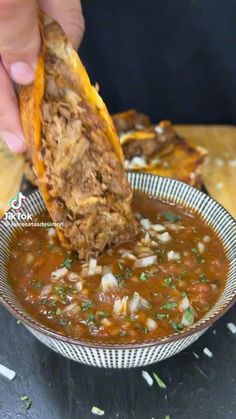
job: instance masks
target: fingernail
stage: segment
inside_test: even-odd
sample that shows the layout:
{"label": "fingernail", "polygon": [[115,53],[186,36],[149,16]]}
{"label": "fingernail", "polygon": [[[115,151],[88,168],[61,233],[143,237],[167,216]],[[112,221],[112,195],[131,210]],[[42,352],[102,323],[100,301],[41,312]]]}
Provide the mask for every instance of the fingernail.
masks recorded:
{"label": "fingernail", "polygon": [[4,141],[10,150],[15,153],[20,153],[26,151],[27,147],[23,137],[19,136],[16,135],[5,131],[0,133],[0,136]]}
{"label": "fingernail", "polygon": [[13,79],[16,83],[23,84],[29,84],[33,82],[34,80],[34,70],[28,63],[22,62],[15,62],[10,65],[10,74]]}

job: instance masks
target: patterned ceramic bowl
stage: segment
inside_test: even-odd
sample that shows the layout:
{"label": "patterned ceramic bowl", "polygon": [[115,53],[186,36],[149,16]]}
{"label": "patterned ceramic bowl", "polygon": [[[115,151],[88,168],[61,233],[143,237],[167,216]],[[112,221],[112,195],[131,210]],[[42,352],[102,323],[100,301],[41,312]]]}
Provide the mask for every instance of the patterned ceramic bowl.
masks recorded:
{"label": "patterned ceramic bowl", "polygon": [[[115,344],[98,344],[88,341],[84,341],[62,336],[44,326],[27,313],[17,300],[8,281],[7,267],[6,266],[10,251],[9,244],[11,238],[14,234],[14,227],[12,221],[8,224],[4,219],[0,223],[0,301],[16,318],[20,319],[25,326],[36,338],[55,351],[73,360],[93,366],[113,368],[127,368],[147,365],[167,358],[183,350],[196,340],[220,317],[229,309],[236,299],[236,222],[225,209],[207,195],[181,182],[172,179],[158,177],[153,175],[137,173],[129,173],[128,177],[133,190],[141,191],[145,194],[165,201],[179,204],[186,208],[195,210],[214,230],[223,244],[230,262],[230,267],[224,291],[212,309],[201,319],[193,325],[182,331],[155,341],[147,341],[140,343],[123,345]],[[24,201],[24,205],[18,212],[24,213],[39,214],[45,209],[40,193],[36,192],[30,195],[28,199]],[[14,213],[14,209],[9,211]]]}

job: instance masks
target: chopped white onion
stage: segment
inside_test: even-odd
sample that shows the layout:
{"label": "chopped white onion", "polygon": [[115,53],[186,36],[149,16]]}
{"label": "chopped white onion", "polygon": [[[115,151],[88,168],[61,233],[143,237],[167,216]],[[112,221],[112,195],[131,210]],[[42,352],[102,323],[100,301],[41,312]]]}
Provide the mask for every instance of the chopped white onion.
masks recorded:
{"label": "chopped white onion", "polygon": [[15,378],[16,374],[16,372],[8,368],[1,364],[0,365],[0,374],[9,380],[13,380]]}
{"label": "chopped white onion", "polygon": [[158,326],[156,321],[150,318],[148,318],[146,322],[146,325],[148,329],[149,330],[151,331],[156,329],[157,327]]}
{"label": "chopped white onion", "polygon": [[69,271],[68,270],[66,267],[63,267],[51,273],[51,277],[54,279],[61,279],[65,277]]}
{"label": "chopped white onion", "polygon": [[218,288],[216,284],[210,284],[211,287],[213,292],[216,292]]}
{"label": "chopped white onion", "polygon": [[168,252],[167,253],[167,257],[169,261],[180,260],[181,256],[180,253],[172,250]]}
{"label": "chopped white onion", "polygon": [[81,292],[83,288],[83,282],[84,281],[80,280],[76,282],[74,286],[75,286],[76,290],[79,292]]}
{"label": "chopped white onion", "polygon": [[150,236],[148,232],[146,232],[145,236],[143,240],[143,241],[145,244],[149,244],[151,240]]}
{"label": "chopped white onion", "polygon": [[139,268],[146,267],[152,265],[157,262],[157,256],[155,255],[151,255],[153,256],[149,256],[139,259],[137,259],[134,264],[134,268]]}
{"label": "chopped white onion", "polygon": [[160,134],[163,134],[164,130],[160,125],[156,125],[154,128],[155,131]]}
{"label": "chopped white onion", "polygon": [[183,298],[182,298],[180,302],[179,303],[179,309],[182,311],[186,310],[189,306],[190,308],[190,303],[188,298],[187,296]]}
{"label": "chopped white onion", "polygon": [[79,310],[80,312],[80,308],[77,302],[74,302],[70,304],[66,307],[65,308],[63,311],[63,314],[67,314],[71,312],[73,312],[75,315]]}
{"label": "chopped white onion", "polygon": [[137,156],[133,157],[130,161],[130,167],[132,166],[141,167],[145,166],[147,164],[145,156]]}
{"label": "chopped white onion", "polygon": [[139,220],[143,217],[142,216],[140,213],[136,212],[135,214],[135,218],[138,220]]}
{"label": "chopped white onion", "polygon": [[116,299],[113,306],[113,310],[115,314],[124,315],[128,314],[127,313],[127,306],[128,298],[129,297],[125,296],[121,299]]}
{"label": "chopped white onion", "polygon": [[74,282],[74,281],[78,281],[79,277],[80,278],[78,274],[74,272],[69,272],[68,277],[69,281]]}
{"label": "chopped white onion", "polygon": [[215,165],[219,166],[217,167],[222,167],[224,164],[224,160],[223,160],[220,158],[215,158]]}
{"label": "chopped white onion", "polygon": [[51,237],[55,237],[56,235],[56,229],[52,227],[51,226],[48,230],[48,236]]}
{"label": "chopped white onion", "polygon": [[213,354],[206,346],[203,350],[204,354],[210,358],[214,357],[213,356]]}
{"label": "chopped white onion", "polygon": [[230,322],[228,324],[227,322],[227,327],[230,331],[231,333],[236,334],[236,325],[234,323]]}
{"label": "chopped white onion", "polygon": [[96,274],[97,260],[98,259],[90,258],[89,262],[88,271],[88,276],[92,276]]}
{"label": "chopped white onion", "polygon": [[144,370],[142,370],[142,376],[146,382],[147,382],[149,386],[152,386],[154,382],[153,378],[152,378],[148,372]]}
{"label": "chopped white onion", "polygon": [[162,162],[163,161],[159,158],[154,158],[156,159],[152,159],[150,163],[152,165],[156,165],[156,166],[161,164]]}
{"label": "chopped white onion", "polygon": [[205,246],[202,242],[198,242],[197,245],[199,252],[200,253],[202,254],[205,250]]}
{"label": "chopped white onion", "polygon": [[160,224],[152,224],[151,227],[151,229],[155,231],[160,233],[165,231],[166,229],[166,227]]}
{"label": "chopped white onion", "polygon": [[232,160],[228,160],[228,165],[232,167],[236,167],[236,159],[230,159]]}
{"label": "chopped white onion", "polygon": [[171,239],[171,237],[169,233],[167,232],[162,233],[164,234],[158,234],[157,236],[158,240],[162,242],[162,243],[166,243],[170,241]]}
{"label": "chopped white onion", "polygon": [[118,283],[116,278],[115,277],[112,273],[107,273],[102,277],[101,284],[103,292],[106,292],[114,288],[118,287]]}
{"label": "chopped white onion", "polygon": [[99,416],[103,416],[105,413],[105,411],[95,406],[93,406],[91,410],[92,413]]}
{"label": "chopped white onion", "polygon": [[128,306],[130,312],[133,313],[137,311],[140,307],[142,307],[146,309],[148,309],[150,308],[150,304],[147,300],[140,296],[138,292],[134,292],[133,296],[132,297],[129,301]]}
{"label": "chopped white onion", "polygon": [[216,185],[216,189],[220,190],[224,187],[224,183],[222,182],[218,182]]}
{"label": "chopped white onion", "polygon": [[178,233],[181,229],[184,229],[184,227],[178,224],[171,223],[167,223],[166,226],[169,230],[174,231]]}
{"label": "chopped white onion", "polygon": [[139,307],[140,303],[140,295],[136,292],[135,291],[132,297],[129,301],[128,305],[129,309],[130,312],[133,313],[137,311]]}
{"label": "chopped white onion", "polygon": [[149,219],[142,219],[141,218],[140,223],[145,230],[150,230],[151,226],[151,223]]}
{"label": "chopped white onion", "polygon": [[193,352],[193,356],[194,355],[196,359],[199,359],[199,355],[197,353]]}
{"label": "chopped white onion", "polygon": [[210,242],[211,241],[211,237],[207,235],[206,234],[203,238],[203,242],[206,243]]}
{"label": "chopped white onion", "polygon": [[42,298],[46,296],[51,292],[53,287],[52,288],[52,284],[50,284],[43,286],[43,288],[41,290],[39,297]]}
{"label": "chopped white onion", "polygon": [[121,255],[122,258],[127,258],[131,260],[135,260],[137,259],[136,256],[131,253],[129,252],[131,251],[125,250]]}

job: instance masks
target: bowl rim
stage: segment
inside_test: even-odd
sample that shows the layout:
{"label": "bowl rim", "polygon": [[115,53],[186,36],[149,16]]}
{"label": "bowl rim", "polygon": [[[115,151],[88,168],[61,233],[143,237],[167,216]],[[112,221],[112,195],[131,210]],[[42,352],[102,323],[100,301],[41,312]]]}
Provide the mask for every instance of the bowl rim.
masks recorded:
{"label": "bowl rim", "polygon": [[[113,350],[126,350],[148,348],[155,347],[175,342],[205,331],[220,318],[233,306],[236,301],[236,291],[228,303],[223,303],[221,309],[211,317],[203,322],[203,320],[211,310],[210,310],[194,324],[178,332],[154,340],[130,343],[113,343],[99,342],[81,339],[76,339],[72,337],[63,335],[54,331],[41,323],[30,314],[24,308],[16,297],[16,301],[22,306],[26,314],[20,312],[17,306],[15,309],[10,301],[7,301],[0,290],[0,303],[16,318],[22,321],[21,322],[36,332],[62,342],[78,346],[104,350],[108,349]],[[175,179],[144,172],[137,172],[130,170],[126,173],[152,178],[158,178],[167,179],[174,183],[182,185],[193,191],[200,196],[208,197],[209,200],[224,210],[225,213],[231,220],[234,226],[236,226],[236,221],[227,209],[210,196],[188,184],[182,181]],[[35,196],[42,198],[40,191],[37,189],[28,195],[29,199]],[[13,211],[10,208],[6,213]],[[3,220],[3,217],[0,221],[0,227]]]}

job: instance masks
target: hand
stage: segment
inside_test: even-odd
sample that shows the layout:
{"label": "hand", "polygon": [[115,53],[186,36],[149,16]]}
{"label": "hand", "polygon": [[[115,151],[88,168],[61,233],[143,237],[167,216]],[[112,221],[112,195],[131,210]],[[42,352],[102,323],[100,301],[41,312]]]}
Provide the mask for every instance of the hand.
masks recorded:
{"label": "hand", "polygon": [[38,8],[44,11],[60,23],[76,50],[81,42],[84,30],[84,21],[81,8],[81,4],[79,0],[68,0],[64,1],[58,0],[0,0],[0,136],[6,143],[10,150],[17,153],[23,152],[27,149],[23,134],[14,86],[14,82],[21,85],[26,85],[32,83],[34,79],[34,74],[37,64],[37,59],[40,49],[40,37],[37,18]]}

